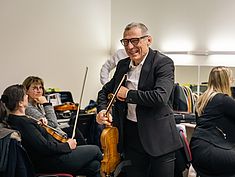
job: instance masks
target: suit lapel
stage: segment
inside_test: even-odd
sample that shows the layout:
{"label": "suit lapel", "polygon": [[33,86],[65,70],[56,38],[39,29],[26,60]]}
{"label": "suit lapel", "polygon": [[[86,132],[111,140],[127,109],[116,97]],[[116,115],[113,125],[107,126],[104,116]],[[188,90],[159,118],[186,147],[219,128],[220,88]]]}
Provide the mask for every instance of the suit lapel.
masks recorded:
{"label": "suit lapel", "polygon": [[130,60],[126,60],[125,63],[126,64],[122,64],[124,65],[120,68],[120,74],[121,72],[120,76],[121,74],[121,79],[125,73],[126,75],[129,70],[130,61],[132,60],[128,59]]}
{"label": "suit lapel", "polygon": [[138,86],[138,90],[139,89],[141,90],[144,86],[146,84],[145,81],[146,81],[151,70],[152,64],[153,64],[153,60],[155,55],[155,52],[150,48],[149,52],[146,58],[142,67],[142,69],[140,75]]}
{"label": "suit lapel", "polygon": [[[123,63],[122,62],[122,66],[121,64],[120,67],[118,71],[119,71],[117,77],[116,81],[115,84],[116,82],[115,86],[114,91],[116,90],[120,82],[124,75],[125,73],[126,75],[129,70],[130,59],[129,59],[127,60]],[[124,81],[122,85],[125,85],[126,81]]]}

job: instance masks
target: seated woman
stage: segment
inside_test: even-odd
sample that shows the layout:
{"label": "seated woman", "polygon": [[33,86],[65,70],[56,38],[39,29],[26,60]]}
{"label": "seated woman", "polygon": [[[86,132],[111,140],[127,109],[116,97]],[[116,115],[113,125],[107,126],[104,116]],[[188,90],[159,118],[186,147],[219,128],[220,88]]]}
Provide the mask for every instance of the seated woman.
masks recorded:
{"label": "seated woman", "polygon": [[[35,76],[28,76],[23,82],[23,86],[25,87],[27,95],[28,95],[28,102],[29,100],[28,106],[26,109],[26,115],[31,116],[37,119],[46,118],[48,122],[48,125],[56,129],[56,130],[59,134],[67,136],[67,135],[71,137],[73,129],[72,127],[65,128],[62,130],[59,126],[55,112],[53,107],[51,103],[48,103],[48,101],[44,95],[45,91],[44,85],[44,81],[40,78]],[[86,144],[85,140],[81,132],[77,129],[76,130],[75,137],[78,142],[78,145],[81,145]]]}
{"label": "seated woman", "polygon": [[197,125],[191,139],[190,144],[191,151],[193,160],[192,161],[193,166],[196,170],[200,176],[206,175],[209,176],[230,177],[235,176],[235,108],[235,100],[231,96],[231,92],[230,87],[233,80],[232,77],[232,72],[229,68],[221,66],[213,68],[210,73],[209,77],[208,86],[207,90],[199,97],[196,107],[196,111],[198,115],[197,120]]}
{"label": "seated woman", "polygon": [[[102,159],[102,154],[98,146],[92,145],[86,145],[76,146],[77,144],[75,139],[69,139],[64,143],[58,142],[54,137],[47,133],[46,129],[39,125],[38,122],[25,115],[25,110],[28,105],[28,96],[25,91],[23,85],[12,85],[6,89],[1,97],[0,110],[4,110],[5,106],[7,108],[9,113],[8,117],[7,122],[13,129],[17,130],[21,133],[22,139],[22,144],[25,148],[28,153],[30,158],[32,161],[36,171],[41,173],[46,172],[61,172],[70,173],[74,175],[84,175],[88,177],[100,177],[100,162]],[[1,111],[0,117],[4,117],[4,111]]]}

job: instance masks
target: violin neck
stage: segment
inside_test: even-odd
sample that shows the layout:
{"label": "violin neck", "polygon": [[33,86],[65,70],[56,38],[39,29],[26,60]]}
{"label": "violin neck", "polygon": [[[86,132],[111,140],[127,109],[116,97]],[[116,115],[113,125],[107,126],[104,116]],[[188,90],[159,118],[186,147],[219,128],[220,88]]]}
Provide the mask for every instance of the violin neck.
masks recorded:
{"label": "violin neck", "polygon": [[127,76],[127,74],[124,74],[115,92],[112,97],[112,98],[109,103],[107,107],[107,110],[105,114],[107,117],[107,115],[110,111],[113,104],[116,98],[117,94],[121,87],[123,83]]}
{"label": "violin neck", "polygon": [[47,127],[58,133],[58,130],[48,125],[46,125],[41,122],[37,119],[31,116],[26,115],[28,116],[27,117],[37,122],[39,122],[43,124],[43,126]]}

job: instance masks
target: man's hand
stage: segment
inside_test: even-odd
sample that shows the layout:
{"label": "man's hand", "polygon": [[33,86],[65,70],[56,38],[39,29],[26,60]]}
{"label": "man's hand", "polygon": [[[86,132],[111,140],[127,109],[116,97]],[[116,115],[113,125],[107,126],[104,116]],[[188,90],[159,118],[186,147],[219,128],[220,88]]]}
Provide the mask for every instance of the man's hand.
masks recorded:
{"label": "man's hand", "polygon": [[117,94],[117,99],[121,101],[125,101],[125,100],[127,96],[127,92],[128,94],[129,89],[123,86],[121,86]]}
{"label": "man's hand", "polygon": [[107,110],[103,110],[99,112],[96,117],[96,122],[102,125],[103,124],[110,126],[111,126],[112,118],[111,114],[109,112],[106,117],[105,113],[106,111]]}

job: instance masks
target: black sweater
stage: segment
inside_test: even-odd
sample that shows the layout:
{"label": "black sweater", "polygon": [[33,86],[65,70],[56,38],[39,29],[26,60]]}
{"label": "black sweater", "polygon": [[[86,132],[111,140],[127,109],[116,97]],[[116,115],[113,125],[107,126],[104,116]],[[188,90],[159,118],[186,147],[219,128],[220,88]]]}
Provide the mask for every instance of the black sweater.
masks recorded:
{"label": "black sweater", "polygon": [[203,113],[197,120],[197,125],[192,137],[202,139],[224,149],[230,149],[235,146],[235,100],[227,95],[219,93],[220,94],[215,95],[209,102],[205,108]]}
{"label": "black sweater", "polygon": [[10,113],[8,120],[9,125],[14,129],[17,130],[21,133],[22,139],[22,144],[25,148],[29,155],[34,165],[41,165],[42,162],[46,163],[46,159],[51,158],[57,158],[60,154],[69,153],[71,152],[71,150],[68,143],[63,143],[59,142],[55,139],[49,134],[48,134],[44,128],[39,125],[33,120],[25,116],[21,116],[11,115]]}

